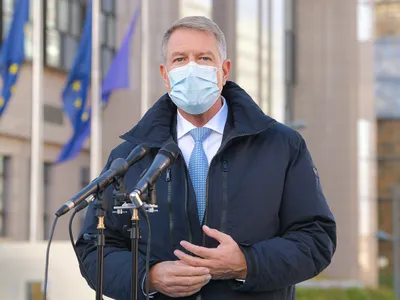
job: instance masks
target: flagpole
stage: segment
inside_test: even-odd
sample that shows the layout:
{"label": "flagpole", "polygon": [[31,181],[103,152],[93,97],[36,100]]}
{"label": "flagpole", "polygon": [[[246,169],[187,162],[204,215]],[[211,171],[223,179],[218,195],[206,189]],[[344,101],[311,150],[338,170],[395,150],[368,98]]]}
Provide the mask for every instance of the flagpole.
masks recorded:
{"label": "flagpole", "polygon": [[92,3],[92,58],[91,83],[91,127],[90,160],[90,174],[92,180],[96,178],[101,171],[102,157],[102,143],[101,110],[100,87],[100,51],[101,47],[100,38],[100,17],[101,9],[100,0],[93,0]]}
{"label": "flagpole", "polygon": [[141,5],[141,65],[141,75],[142,73],[141,80],[141,117],[147,112],[149,104],[149,84],[148,86],[149,78],[149,22],[148,17],[149,9],[149,5],[147,0],[142,0]]}
{"label": "flagpole", "polygon": [[33,45],[32,74],[32,90],[31,143],[31,163],[30,186],[30,221],[29,242],[34,243],[43,237],[43,218],[39,217],[39,204],[42,203],[43,189],[43,20],[42,16],[43,8],[43,0],[32,0],[33,18],[33,36],[32,41]]}

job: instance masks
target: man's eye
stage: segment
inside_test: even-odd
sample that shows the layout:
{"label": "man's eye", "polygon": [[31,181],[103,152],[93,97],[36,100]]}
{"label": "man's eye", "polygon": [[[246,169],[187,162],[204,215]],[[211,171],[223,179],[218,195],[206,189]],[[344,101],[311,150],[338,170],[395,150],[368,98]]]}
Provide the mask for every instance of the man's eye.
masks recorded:
{"label": "man's eye", "polygon": [[175,59],[174,58],[174,62],[181,62],[185,59],[181,57],[180,57]]}
{"label": "man's eye", "polygon": [[202,57],[200,59],[205,61],[209,61],[212,60],[208,57]]}

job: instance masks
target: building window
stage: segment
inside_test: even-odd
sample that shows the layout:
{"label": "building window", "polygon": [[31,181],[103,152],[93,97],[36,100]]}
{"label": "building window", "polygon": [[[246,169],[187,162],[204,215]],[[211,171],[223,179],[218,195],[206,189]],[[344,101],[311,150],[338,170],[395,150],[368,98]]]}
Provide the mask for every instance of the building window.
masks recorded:
{"label": "building window", "polygon": [[44,232],[43,236],[46,241],[49,237],[49,232],[52,219],[51,218],[52,215],[50,211],[51,197],[51,189],[52,181],[51,183],[52,169],[52,165],[53,164],[45,162],[43,166],[44,167],[43,172],[43,185],[44,183],[43,190],[43,226]]}
{"label": "building window", "polygon": [[[1,25],[0,34],[0,38],[1,42],[6,38],[12,21],[14,9],[15,0],[0,0],[0,8],[1,12],[0,14],[1,18],[0,27]],[[27,24],[26,24],[24,32],[25,32],[25,57],[28,61],[32,59],[32,5],[30,5],[30,17]]]}
{"label": "building window", "polygon": [[82,189],[88,185],[89,185],[90,181],[90,168],[86,167],[82,167],[81,169],[80,180],[81,189]]}
{"label": "building window", "polygon": [[237,81],[249,94],[255,102],[259,104],[259,99],[260,89],[259,85],[260,65],[260,46],[259,23],[259,0],[237,0],[237,29],[236,27],[237,34]]}
{"label": "building window", "polygon": [[101,10],[102,10],[100,25],[101,25],[100,31],[102,44],[101,49],[101,64],[103,77],[104,77],[110,66],[115,53],[116,43],[116,0],[102,0],[101,4],[102,6]]}
{"label": "building window", "polygon": [[63,119],[64,121],[63,115],[63,111],[61,108],[53,106],[48,104],[44,104],[43,107],[43,117],[44,121],[52,124],[59,125],[63,125]]}
{"label": "building window", "polygon": [[212,0],[181,0],[180,3],[180,14],[181,18],[188,16],[204,16],[210,18],[212,17]]}
{"label": "building window", "polygon": [[282,122],[285,120],[285,90],[286,86],[285,75],[285,1],[279,0],[236,0],[236,45],[237,49],[236,66],[236,80],[249,94],[258,105],[262,108],[265,113]]}
{"label": "building window", "polygon": [[[87,1],[83,0],[47,0],[46,11],[46,32],[45,63],[49,66],[68,71],[71,68],[81,36],[85,20],[87,9]],[[100,29],[101,37],[101,64],[103,77],[107,71],[115,54],[116,36],[116,0],[102,0],[101,5]]]}
{"label": "building window", "polygon": [[10,158],[6,156],[0,156],[0,236],[5,236],[6,234],[6,216],[7,218],[6,211],[7,207],[6,206],[9,199],[8,191],[9,191],[10,184],[9,179],[10,181],[9,166]]}
{"label": "building window", "polygon": [[84,24],[87,5],[86,1],[72,0],[46,0],[46,15],[45,56],[45,61],[46,65],[67,71],[71,68],[79,42]]}
{"label": "building window", "polygon": [[2,0],[1,3],[1,13],[2,17],[1,28],[1,40],[2,40],[6,37],[11,23],[13,12],[14,0]]}
{"label": "building window", "polygon": [[[67,71],[71,68],[81,36],[84,24],[87,8],[87,0],[44,0],[44,51],[44,65],[62,70]],[[101,4],[102,10],[100,23],[101,41],[101,63],[103,76],[107,72],[115,53],[116,43],[116,0],[102,0]],[[0,0],[2,22],[0,22],[2,27],[0,32],[2,40],[6,36],[13,16],[14,0]],[[32,4],[30,7],[30,20],[25,29],[25,56],[27,60],[32,60]]]}
{"label": "building window", "polygon": [[272,100],[270,109],[272,117],[281,122],[285,122],[286,107],[285,100],[285,91],[286,87],[285,78],[286,74],[285,69],[285,2],[280,0],[271,0],[272,20],[271,39],[272,43],[271,56],[272,54],[271,73],[272,81],[271,90],[271,94]]}
{"label": "building window", "polygon": [[270,114],[271,100],[271,92],[272,80],[271,76],[272,62],[272,43],[271,38],[272,36],[271,31],[272,17],[272,13],[271,9],[272,5],[271,1],[267,0],[262,0],[261,7],[262,7],[261,16],[261,69],[261,82],[260,86],[261,92],[260,106],[266,114]]}
{"label": "building window", "polygon": [[375,3],[376,19],[376,37],[380,38],[384,36],[400,36],[400,1],[380,1]]}
{"label": "building window", "polygon": [[[89,185],[90,181],[90,168],[88,167],[82,167],[80,170],[80,188],[82,189]],[[85,208],[83,212],[82,214],[81,212],[82,217],[81,220],[81,224],[83,227],[83,224],[86,213],[87,208]]]}

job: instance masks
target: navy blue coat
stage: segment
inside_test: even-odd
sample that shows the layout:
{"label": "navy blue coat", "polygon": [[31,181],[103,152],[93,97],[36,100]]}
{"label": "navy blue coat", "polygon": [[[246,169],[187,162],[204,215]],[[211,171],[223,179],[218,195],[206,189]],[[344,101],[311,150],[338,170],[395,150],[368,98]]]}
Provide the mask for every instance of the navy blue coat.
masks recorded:
{"label": "navy blue coat", "polygon": [[[208,183],[207,208],[204,223],[230,235],[240,246],[246,258],[248,274],[244,284],[234,280],[211,280],[198,294],[183,299],[226,300],[244,299],[261,300],[295,299],[295,284],[316,276],[329,265],[336,248],[336,223],[323,194],[319,177],[303,138],[297,132],[265,115],[245,91],[233,82],[227,82],[222,94],[227,101],[229,112],[221,147],[210,163]],[[150,264],[177,259],[172,252],[176,249],[183,250],[179,243],[183,240],[208,247],[216,247],[218,242],[203,235],[199,222],[195,196],[183,157],[180,155],[173,166],[161,175],[156,185],[159,213],[150,214],[152,234]],[[158,150],[167,142],[176,140],[176,107],[165,94],[147,113],[134,128],[121,137],[124,141],[111,152],[105,170],[114,159],[127,156],[138,143],[148,143],[153,153],[129,169],[125,178],[128,191],[132,191],[141,174],[151,163]],[[129,233],[125,228],[131,226],[129,214],[117,215],[112,213],[112,188],[108,188],[104,194],[108,209],[105,219],[106,230],[104,294],[115,299],[130,299],[131,258]],[[82,238],[82,233],[97,233],[97,219],[92,205],[90,204],[77,246],[79,252],[92,279],[96,282],[96,247]],[[142,231],[139,260],[139,283],[143,280],[145,273],[145,257],[148,232],[144,216],[140,215],[140,224]],[[158,294],[154,299],[170,299],[164,295]],[[140,290],[138,299],[146,299]]]}

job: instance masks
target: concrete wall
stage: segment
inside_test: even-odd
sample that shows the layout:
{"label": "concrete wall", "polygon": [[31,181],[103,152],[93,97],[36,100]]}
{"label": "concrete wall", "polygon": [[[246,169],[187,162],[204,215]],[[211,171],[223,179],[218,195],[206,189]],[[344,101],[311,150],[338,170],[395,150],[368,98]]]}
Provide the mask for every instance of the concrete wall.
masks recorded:
{"label": "concrete wall", "polygon": [[[0,260],[0,293],[1,299],[26,300],[28,292],[28,283],[34,282],[43,283],[44,279],[46,244],[42,243],[38,243],[33,245],[28,243],[7,243],[6,247],[0,241],[0,257],[7,257],[7,260]],[[68,300],[86,300],[95,298],[95,293],[87,284],[85,280],[81,277],[76,257],[70,244],[66,242],[56,242],[52,244],[50,255],[50,261],[47,299]],[[110,299],[105,296],[105,300]]]}

